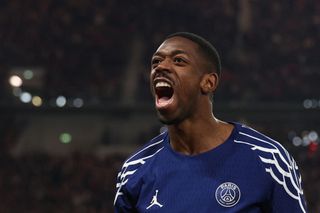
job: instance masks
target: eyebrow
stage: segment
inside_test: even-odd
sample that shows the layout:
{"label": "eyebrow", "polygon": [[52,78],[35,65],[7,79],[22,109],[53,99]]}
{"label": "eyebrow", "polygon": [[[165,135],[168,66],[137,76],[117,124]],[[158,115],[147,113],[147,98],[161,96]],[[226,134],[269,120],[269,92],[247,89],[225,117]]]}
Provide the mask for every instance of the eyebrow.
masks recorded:
{"label": "eyebrow", "polygon": [[[184,54],[188,55],[189,54],[185,51],[181,50],[177,49],[179,50],[175,50],[169,53],[171,54],[168,55],[173,56],[179,54]],[[161,52],[158,52],[154,53],[152,57],[157,56],[162,56],[167,55],[165,53]]]}

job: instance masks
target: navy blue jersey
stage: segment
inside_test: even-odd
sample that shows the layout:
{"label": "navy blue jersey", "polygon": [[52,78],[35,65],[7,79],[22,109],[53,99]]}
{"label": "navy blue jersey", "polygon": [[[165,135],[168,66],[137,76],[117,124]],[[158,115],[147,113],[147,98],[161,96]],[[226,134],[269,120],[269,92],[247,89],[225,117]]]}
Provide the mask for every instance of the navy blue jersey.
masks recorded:
{"label": "navy blue jersey", "polygon": [[269,212],[307,212],[302,187],[302,183],[297,164],[281,144],[254,130],[241,124],[234,123],[235,127],[227,140],[222,144],[211,150],[195,156],[189,156],[177,153],[171,147],[168,132],[164,132],[153,139],[137,152],[127,159],[118,175],[117,190],[114,203],[115,212],[171,212],[175,213],[198,212],[244,212],[248,213]]}

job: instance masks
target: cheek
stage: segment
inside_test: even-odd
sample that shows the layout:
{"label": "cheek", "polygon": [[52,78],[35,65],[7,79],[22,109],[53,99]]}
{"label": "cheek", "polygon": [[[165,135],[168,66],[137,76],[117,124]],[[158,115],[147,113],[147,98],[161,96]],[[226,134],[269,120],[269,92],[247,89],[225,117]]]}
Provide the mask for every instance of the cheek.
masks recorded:
{"label": "cheek", "polygon": [[[183,76],[181,76],[182,82],[181,82],[183,90],[188,93],[190,93],[194,94],[194,91],[199,91],[200,87],[200,79],[198,75],[187,74]],[[192,94],[188,94],[186,95],[190,95]]]}
{"label": "cheek", "polygon": [[152,69],[149,75],[149,79],[150,85],[152,82],[152,76],[154,75],[155,71],[153,70]]}
{"label": "cheek", "polygon": [[153,70],[152,69],[149,75],[149,82],[150,90],[152,94],[153,96],[154,94],[154,90],[153,86],[152,77],[154,75],[155,71]]}

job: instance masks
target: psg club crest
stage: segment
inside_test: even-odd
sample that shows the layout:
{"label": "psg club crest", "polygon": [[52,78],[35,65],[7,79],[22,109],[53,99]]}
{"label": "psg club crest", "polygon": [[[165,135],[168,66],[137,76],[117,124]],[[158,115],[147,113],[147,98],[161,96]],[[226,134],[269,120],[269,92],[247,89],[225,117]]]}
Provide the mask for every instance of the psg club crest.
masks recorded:
{"label": "psg club crest", "polygon": [[241,195],[241,193],[239,187],[235,184],[231,182],[226,182],[224,183],[223,183],[216,189],[215,196],[218,203],[222,206],[227,207],[231,207],[237,204],[240,199]]}

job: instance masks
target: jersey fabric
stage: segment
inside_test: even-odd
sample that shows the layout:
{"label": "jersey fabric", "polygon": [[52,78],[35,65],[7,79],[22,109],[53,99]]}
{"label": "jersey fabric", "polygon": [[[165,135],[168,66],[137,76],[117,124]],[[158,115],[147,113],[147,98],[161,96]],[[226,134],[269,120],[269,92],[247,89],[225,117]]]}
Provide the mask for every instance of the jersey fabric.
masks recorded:
{"label": "jersey fabric", "polygon": [[114,204],[114,208],[116,213],[135,212],[158,212],[173,213],[240,212],[250,213],[267,212],[288,212],[292,213],[301,212],[306,212],[306,205],[302,188],[302,181],[295,161],[281,144],[262,134],[244,125],[233,122],[234,128],[230,136],[224,143],[209,151],[193,156],[188,156],[175,152],[171,147],[168,132],[164,132],[153,139],[125,161],[121,170],[118,175],[117,188]]}

